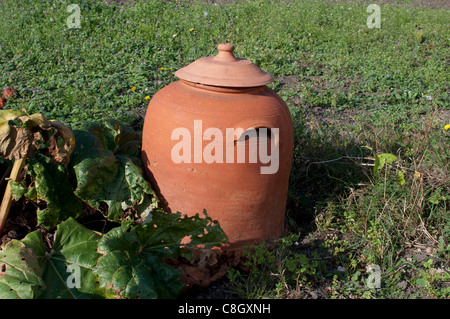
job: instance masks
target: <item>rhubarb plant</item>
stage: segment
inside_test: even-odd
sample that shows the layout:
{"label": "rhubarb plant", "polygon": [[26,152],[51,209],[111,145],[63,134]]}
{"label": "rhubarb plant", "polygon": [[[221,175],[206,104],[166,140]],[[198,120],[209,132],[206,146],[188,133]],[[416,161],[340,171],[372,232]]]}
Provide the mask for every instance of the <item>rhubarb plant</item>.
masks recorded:
{"label": "rhubarb plant", "polygon": [[22,111],[13,109],[0,110],[0,157],[10,160],[14,162],[11,173],[3,198],[0,208],[0,233],[2,233],[12,204],[14,183],[17,182],[24,166],[27,160],[34,158],[35,154],[45,154],[51,161],[60,165],[66,165],[73,150],[75,142],[72,131],[59,121],[50,121],[41,114],[38,113],[29,115]]}
{"label": "rhubarb plant", "polygon": [[[173,259],[183,254],[189,258],[189,252],[186,248],[202,245],[208,248],[219,245],[226,242],[227,238],[216,222],[212,221],[207,215],[203,218],[198,215],[192,216],[183,216],[179,213],[169,214],[159,210],[154,213],[150,222],[141,223],[131,228],[126,222],[106,234],[99,242],[98,252],[102,254],[94,271],[99,277],[100,285],[111,294],[126,298],[172,298],[177,296],[184,287],[180,282],[181,276],[180,271],[164,263],[164,259]],[[184,242],[186,238],[190,239]]]}
{"label": "rhubarb plant", "polygon": [[[176,298],[185,286],[180,282],[182,275],[181,270],[169,265],[165,260],[176,258],[181,255],[189,256],[190,249],[200,244],[206,247],[212,247],[226,242],[226,236],[218,225],[207,216],[203,218],[197,215],[193,217],[183,216],[179,213],[171,214],[158,210],[153,213],[152,221],[145,224],[128,221],[104,234],[89,229],[70,218],[58,225],[54,235],[54,240],[47,248],[40,230],[32,231],[22,240],[12,240],[0,252],[0,298],[34,299],[39,298],[49,299],[62,298],[66,299],[93,298],[126,298],[135,299]],[[187,237],[193,238],[189,243],[181,244],[182,240]],[[76,276],[74,280],[72,270]]]}
{"label": "rhubarb plant", "polygon": [[35,158],[29,160],[25,168],[32,182],[28,187],[25,181],[19,182],[13,182],[11,185],[14,198],[19,199],[22,195],[38,204],[37,215],[37,224],[43,226],[48,229],[54,229],[58,223],[71,217],[76,218],[82,216],[83,212],[82,201],[76,197],[66,171],[63,165],[56,163],[51,163],[51,159],[41,154],[36,154]]}
{"label": "rhubarb plant", "polygon": [[[21,162],[8,185],[15,200],[24,197],[37,205],[37,229],[29,233],[21,240],[13,239],[0,250],[0,298],[176,298],[183,288],[181,270],[170,265],[167,261],[182,256],[189,258],[191,250],[196,247],[211,248],[227,242],[227,238],[219,224],[206,215],[185,216],[180,213],[168,213],[158,208],[158,199],[150,184],[145,180],[140,156],[141,138],[140,134],[116,121],[106,121],[102,123],[84,123],[72,131],[61,123],[49,121],[39,114],[28,115],[18,111],[7,110],[0,115],[0,156],[8,160],[20,158]],[[85,205],[102,212],[105,220],[120,225],[104,233],[84,227],[77,219],[84,216]]]}
{"label": "rhubarb plant", "polygon": [[44,153],[38,153],[30,160],[25,168],[29,177],[29,181],[11,182],[12,192],[15,199],[25,196],[44,208],[39,208],[37,214],[39,224],[51,230],[60,222],[70,217],[77,218],[83,214],[83,202],[96,209],[100,209],[102,203],[106,203],[106,209],[101,211],[109,221],[121,222],[127,210],[132,210],[137,214],[138,218],[147,216],[157,205],[157,200],[154,192],[149,182],[145,180],[140,159],[140,135],[127,126],[115,121],[105,121],[105,123],[84,123],[73,131],[74,143],[70,158],[65,165],[59,164]]}

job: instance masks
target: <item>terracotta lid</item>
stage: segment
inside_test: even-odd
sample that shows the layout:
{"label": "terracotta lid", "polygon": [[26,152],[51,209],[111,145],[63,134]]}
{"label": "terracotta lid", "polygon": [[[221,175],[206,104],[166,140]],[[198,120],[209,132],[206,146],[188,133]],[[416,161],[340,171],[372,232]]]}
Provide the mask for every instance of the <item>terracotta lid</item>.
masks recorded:
{"label": "terracotta lid", "polygon": [[263,71],[249,60],[237,58],[233,55],[234,46],[227,43],[218,45],[219,53],[215,56],[204,57],[197,60],[185,67],[175,72],[175,76],[183,80],[196,83],[200,83],[206,85],[226,87],[251,87],[262,86],[274,81],[271,75]]}

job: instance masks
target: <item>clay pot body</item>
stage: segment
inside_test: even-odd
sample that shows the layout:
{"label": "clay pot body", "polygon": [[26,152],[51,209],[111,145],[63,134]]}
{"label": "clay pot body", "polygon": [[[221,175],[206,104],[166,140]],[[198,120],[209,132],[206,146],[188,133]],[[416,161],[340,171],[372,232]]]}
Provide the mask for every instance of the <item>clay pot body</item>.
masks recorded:
{"label": "clay pot body", "polygon": [[[142,158],[147,175],[159,197],[161,207],[172,212],[178,211],[188,215],[201,214],[204,209],[209,216],[218,221],[228,237],[230,248],[238,248],[280,236],[284,228],[285,209],[293,148],[293,128],[289,110],[284,102],[272,90],[265,86],[232,88],[212,86],[181,80],[169,85],[157,92],[150,101],[145,118],[143,133]],[[271,156],[269,162],[260,156],[261,149]],[[245,149],[245,160],[239,159],[238,153]],[[266,167],[266,173],[262,173],[262,167]],[[241,132],[252,132],[256,134],[246,134]]]}

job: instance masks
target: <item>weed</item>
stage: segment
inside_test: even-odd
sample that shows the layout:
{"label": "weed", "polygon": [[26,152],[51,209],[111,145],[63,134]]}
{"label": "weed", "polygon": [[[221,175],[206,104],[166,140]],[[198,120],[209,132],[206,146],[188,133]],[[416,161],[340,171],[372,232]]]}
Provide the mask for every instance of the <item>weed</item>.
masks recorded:
{"label": "weed", "polygon": [[325,266],[324,260],[319,257],[316,252],[309,255],[295,251],[298,244],[299,236],[292,234],[271,245],[272,247],[266,243],[255,246],[249,247],[244,251],[246,271],[233,269],[229,271],[228,276],[231,282],[231,291],[241,298],[294,298],[306,295],[307,290],[321,279],[323,278]]}

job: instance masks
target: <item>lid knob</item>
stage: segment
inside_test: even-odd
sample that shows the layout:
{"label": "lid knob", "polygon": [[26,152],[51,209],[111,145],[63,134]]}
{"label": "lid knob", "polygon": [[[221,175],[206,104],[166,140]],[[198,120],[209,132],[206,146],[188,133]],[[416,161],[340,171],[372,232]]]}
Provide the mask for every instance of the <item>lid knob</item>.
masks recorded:
{"label": "lid knob", "polygon": [[232,62],[237,61],[237,59],[233,54],[234,48],[235,48],[232,44],[226,43],[224,44],[219,44],[217,48],[218,48],[219,52],[214,58],[215,60],[227,62]]}

